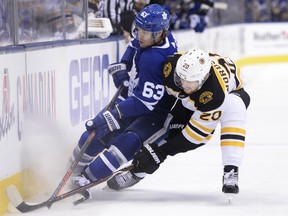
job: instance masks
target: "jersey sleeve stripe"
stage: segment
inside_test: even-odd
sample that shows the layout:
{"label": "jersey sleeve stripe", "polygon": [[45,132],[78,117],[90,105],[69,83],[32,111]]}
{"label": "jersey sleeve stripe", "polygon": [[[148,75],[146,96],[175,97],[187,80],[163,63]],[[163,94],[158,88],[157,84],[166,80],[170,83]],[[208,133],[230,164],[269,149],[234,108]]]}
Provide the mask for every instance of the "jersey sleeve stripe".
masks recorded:
{"label": "jersey sleeve stripe", "polygon": [[240,68],[237,67],[235,77],[237,87],[235,88],[238,90],[242,88],[243,86],[243,80],[241,79],[241,75]]}
{"label": "jersey sleeve stripe", "polygon": [[[184,130],[184,131],[186,134],[187,136],[184,136],[187,138],[188,135],[189,138],[188,139],[189,141],[194,140],[196,140],[198,142],[202,142],[205,138],[202,137],[197,135],[198,134],[194,133],[193,129],[192,131],[191,128],[188,126],[186,126]],[[195,143],[195,141],[191,141],[194,143]]]}
{"label": "jersey sleeve stripe", "polygon": [[169,94],[175,96],[173,97],[178,97],[176,96],[180,93],[176,91],[175,91],[171,88],[170,88],[167,86],[165,86],[166,90],[168,93]]}
{"label": "jersey sleeve stripe", "polygon": [[192,131],[196,132],[198,134],[203,137],[207,137],[208,134],[203,132],[196,127],[194,127],[198,125],[193,126],[195,125],[193,125],[189,122],[188,121],[188,125]]}
{"label": "jersey sleeve stripe", "polygon": [[212,138],[212,134],[209,134],[206,138],[207,142]]}
{"label": "jersey sleeve stripe", "polygon": [[214,129],[211,129],[200,124],[193,119],[192,120],[191,118],[189,122],[196,127],[201,129],[203,131],[210,134],[211,133],[212,133]]}
{"label": "jersey sleeve stripe", "polygon": [[211,134],[212,134],[214,130],[209,128],[205,127],[194,120],[193,119],[189,121],[189,122],[185,128],[183,132],[183,133],[187,139],[188,139],[192,142],[195,143],[195,141],[200,143],[205,142],[205,143],[211,138]]}
{"label": "jersey sleeve stripe", "polygon": [[222,89],[225,94],[227,91],[226,85],[218,71],[214,66],[212,66],[215,72],[216,78],[217,76],[218,81],[221,86]]}

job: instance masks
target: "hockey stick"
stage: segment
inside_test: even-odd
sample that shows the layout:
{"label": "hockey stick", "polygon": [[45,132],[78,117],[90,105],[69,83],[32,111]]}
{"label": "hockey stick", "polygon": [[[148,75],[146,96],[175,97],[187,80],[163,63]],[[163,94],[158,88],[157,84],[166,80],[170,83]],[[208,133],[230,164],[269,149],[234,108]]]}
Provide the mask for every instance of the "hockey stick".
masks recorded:
{"label": "hockey stick", "polygon": [[[62,189],[63,189],[74,170],[77,165],[85,152],[86,151],[95,135],[95,130],[93,130],[88,137],[77,156],[76,157],[72,162],[70,166],[62,179],[58,185],[56,189],[49,199],[50,200],[54,199],[57,195],[59,195]],[[106,110],[110,110],[113,105],[118,97],[119,96],[126,85],[128,83],[123,83],[123,85],[120,85],[113,97],[109,103],[106,107]],[[50,208],[53,203],[53,201],[50,206],[47,207]]]}
{"label": "hockey stick", "polygon": [[[10,201],[16,208],[18,210],[22,213],[26,213],[44,207],[48,207],[49,209],[52,205],[52,204],[59,201],[72,196],[83,191],[107,181],[108,180],[121,172],[130,170],[133,168],[133,164],[131,164],[118,170],[112,174],[108,176],[98,180],[96,182],[92,182],[84,186],[75,189],[60,195],[54,197],[49,199],[48,200],[38,204],[29,204],[25,202],[15,186],[13,185],[8,186],[6,190],[7,195]],[[74,203],[74,205],[75,205],[79,203]]]}

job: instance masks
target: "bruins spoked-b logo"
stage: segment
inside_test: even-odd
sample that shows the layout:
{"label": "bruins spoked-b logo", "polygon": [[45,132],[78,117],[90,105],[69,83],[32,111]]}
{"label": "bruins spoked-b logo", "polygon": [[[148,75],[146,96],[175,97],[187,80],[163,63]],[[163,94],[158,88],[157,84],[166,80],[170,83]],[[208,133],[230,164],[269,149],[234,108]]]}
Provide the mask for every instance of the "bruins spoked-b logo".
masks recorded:
{"label": "bruins spoked-b logo", "polygon": [[172,70],[172,64],[169,62],[165,64],[163,69],[163,73],[166,79],[167,76],[168,77]]}
{"label": "bruins spoked-b logo", "polygon": [[213,99],[212,95],[213,97],[213,93],[208,91],[206,91],[202,93],[199,98],[199,102],[203,104],[205,104],[212,100]]}

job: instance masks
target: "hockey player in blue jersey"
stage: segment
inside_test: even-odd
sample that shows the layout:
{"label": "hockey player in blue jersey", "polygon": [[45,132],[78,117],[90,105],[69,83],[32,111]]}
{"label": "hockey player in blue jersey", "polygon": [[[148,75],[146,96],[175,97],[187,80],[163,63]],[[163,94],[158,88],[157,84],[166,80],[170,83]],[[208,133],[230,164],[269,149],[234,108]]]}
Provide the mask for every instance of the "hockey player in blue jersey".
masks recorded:
{"label": "hockey player in blue jersey", "polygon": [[[116,104],[110,111],[104,110],[98,114],[95,118],[86,122],[86,128],[73,152],[72,160],[76,157],[92,130],[95,130],[95,135],[90,145],[81,159],[75,171],[76,176],[72,177],[74,185],[80,186],[96,181],[111,174],[123,164],[133,159],[135,153],[139,151],[143,143],[153,135],[163,128],[164,123],[169,117],[170,104],[174,103],[166,100],[167,97],[163,81],[163,76],[162,69],[167,56],[171,55],[177,51],[176,43],[172,35],[168,30],[170,23],[170,16],[168,12],[158,4],[153,4],[146,7],[136,15],[133,33],[134,39],[128,46],[120,62],[110,65],[107,69],[112,76],[116,87],[119,87],[124,82],[129,80],[129,73],[134,63],[136,70],[136,74],[127,91],[126,99],[122,101],[118,100]],[[86,193],[86,198],[90,196]]]}

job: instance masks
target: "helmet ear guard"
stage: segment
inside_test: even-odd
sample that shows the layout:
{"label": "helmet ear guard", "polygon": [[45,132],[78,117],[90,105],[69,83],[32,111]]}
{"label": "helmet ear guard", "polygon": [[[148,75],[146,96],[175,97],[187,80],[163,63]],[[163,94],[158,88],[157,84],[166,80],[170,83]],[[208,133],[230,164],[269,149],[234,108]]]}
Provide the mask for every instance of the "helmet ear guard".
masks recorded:
{"label": "helmet ear guard", "polygon": [[181,83],[181,79],[192,82],[197,81],[199,82],[199,90],[203,84],[206,80],[210,71],[211,67],[211,60],[208,53],[200,49],[196,48],[192,48],[185,53],[178,59],[174,73],[174,80],[175,84],[181,88],[182,88]]}

